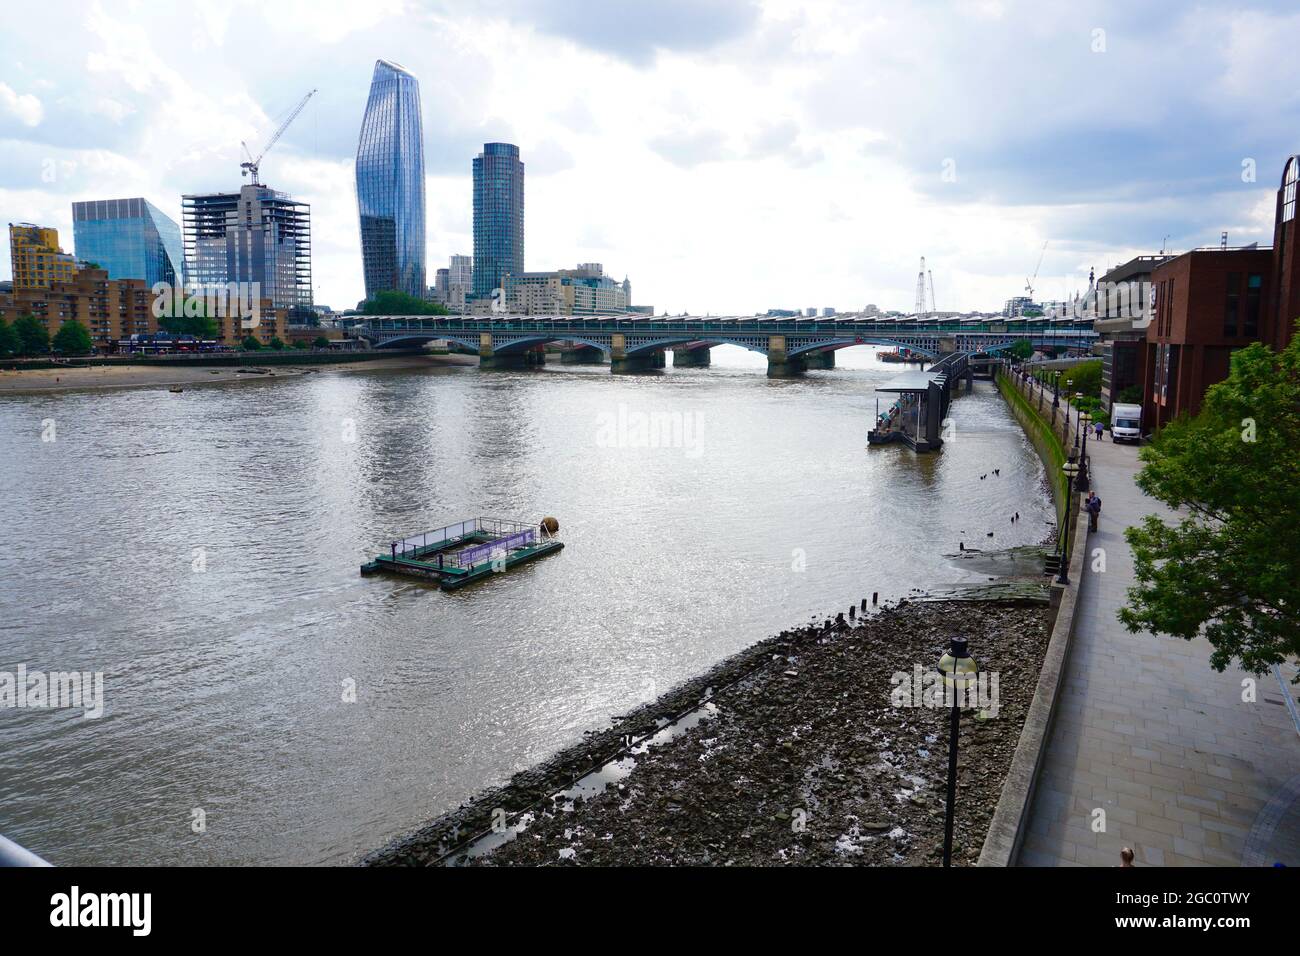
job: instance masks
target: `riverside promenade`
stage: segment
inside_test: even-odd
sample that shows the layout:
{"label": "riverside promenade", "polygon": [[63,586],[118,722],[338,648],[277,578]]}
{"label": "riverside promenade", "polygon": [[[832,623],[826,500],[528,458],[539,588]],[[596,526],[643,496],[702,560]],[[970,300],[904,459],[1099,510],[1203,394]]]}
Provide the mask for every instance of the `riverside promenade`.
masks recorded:
{"label": "riverside promenade", "polygon": [[[1092,486],[1104,503],[1098,531],[1088,535],[1075,629],[1055,718],[1030,812],[1029,829],[1017,861],[1019,865],[1118,866],[1122,847],[1133,847],[1137,866],[1300,864],[1300,736],[1282,697],[1296,688],[1283,689],[1273,672],[1257,677],[1231,667],[1221,674],[1209,667],[1210,644],[1201,637],[1192,641],[1127,632],[1116,616],[1134,579],[1133,558],[1122,532],[1148,514],[1173,515],[1163,504],[1145,496],[1134,482],[1139,466],[1136,447],[1088,440]],[[1256,681],[1255,703],[1243,702],[1243,679]],[[1104,551],[1104,571],[1096,570],[1099,549]]]}

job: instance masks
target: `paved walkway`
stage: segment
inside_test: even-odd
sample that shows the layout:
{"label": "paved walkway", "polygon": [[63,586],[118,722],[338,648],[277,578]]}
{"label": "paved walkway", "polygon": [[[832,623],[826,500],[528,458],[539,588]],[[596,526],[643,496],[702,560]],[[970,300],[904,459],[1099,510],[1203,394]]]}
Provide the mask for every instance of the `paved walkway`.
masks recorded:
{"label": "paved walkway", "polygon": [[[1122,531],[1148,513],[1171,514],[1162,504],[1144,496],[1133,481],[1138,469],[1136,446],[1114,444],[1089,441],[1093,488],[1104,501],[1099,531],[1089,535],[1075,631],[1054,724],[1031,812],[1030,828],[1018,860],[1020,865],[1119,865],[1121,847],[1133,847],[1138,865],[1268,865],[1277,860],[1300,867],[1300,739],[1273,673],[1257,679],[1256,703],[1242,702],[1244,672],[1231,668],[1221,674],[1209,667],[1209,642],[1128,633],[1115,616],[1134,580],[1132,556]],[[1090,570],[1096,548],[1105,551],[1105,572]],[[1105,810],[1105,831],[1094,832],[1095,810]]]}

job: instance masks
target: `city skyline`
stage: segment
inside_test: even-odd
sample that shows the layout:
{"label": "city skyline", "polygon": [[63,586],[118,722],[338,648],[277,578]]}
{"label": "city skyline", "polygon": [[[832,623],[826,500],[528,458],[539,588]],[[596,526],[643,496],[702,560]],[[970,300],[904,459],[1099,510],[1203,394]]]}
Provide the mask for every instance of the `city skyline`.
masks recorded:
{"label": "city skyline", "polygon": [[[1234,244],[1269,240],[1274,158],[1294,151],[1300,111],[1268,94],[1296,68],[1271,52],[1295,47],[1300,19],[1277,4],[1260,2],[1234,16],[1167,6],[1135,13],[1116,3],[1097,3],[1078,16],[1035,19],[1023,3],[956,4],[947,19],[883,8],[866,19],[845,7],[719,4],[698,15],[658,6],[647,20],[608,27],[593,16],[565,19],[510,4],[451,15],[435,7],[377,4],[361,12],[327,4],[312,22],[250,6],[198,19],[159,9],[154,29],[141,31],[113,5],[44,7],[14,26],[4,42],[12,66],[0,87],[0,195],[10,221],[46,222],[70,236],[72,201],[141,195],[178,220],[181,194],[232,189],[241,140],[262,140],[303,88],[322,89],[265,163],[264,180],[314,208],[316,301],[347,308],[365,291],[353,187],[357,129],[376,57],[396,60],[425,80],[425,101],[438,117],[425,128],[428,256],[438,262],[473,245],[468,162],[484,141],[516,142],[529,162],[533,263],[549,269],[571,261],[613,261],[637,275],[642,298],[670,311],[751,313],[795,304],[908,309],[917,256],[932,262],[938,307],[993,311],[1021,289],[1045,238],[1052,239],[1038,282],[1043,298],[1064,299],[1086,286],[1086,276],[1141,253],[1216,244],[1223,230]],[[1157,115],[1108,108],[1153,74],[1172,80]],[[312,44],[305,56],[270,72],[259,49],[304,30]],[[21,52],[56,26],[66,38],[62,58],[37,63]],[[192,51],[229,69],[188,71],[164,38],[184,33]],[[701,215],[716,223],[708,236],[682,228]],[[259,43],[235,43],[235,21],[248,31]],[[809,264],[793,274],[780,266],[796,257]]]}

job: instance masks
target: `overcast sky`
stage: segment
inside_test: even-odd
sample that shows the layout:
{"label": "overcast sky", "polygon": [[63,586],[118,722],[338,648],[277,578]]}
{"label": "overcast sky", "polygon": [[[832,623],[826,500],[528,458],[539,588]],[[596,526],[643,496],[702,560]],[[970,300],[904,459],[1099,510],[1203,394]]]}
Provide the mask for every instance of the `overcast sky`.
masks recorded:
{"label": "overcast sky", "polygon": [[516,142],[526,165],[526,266],[533,271],[599,260],[616,278],[631,277],[634,301],[674,312],[745,314],[774,307],[912,308],[919,256],[928,257],[939,309],[995,309],[1022,290],[1047,240],[1037,297],[1062,298],[1086,284],[1087,274],[1136,254],[1217,244],[1224,229],[1233,245],[1271,240],[1274,197],[1284,158],[1300,149],[1300,16],[1293,3],[974,2],[864,3],[722,0],[500,0],[465,2],[291,0],[79,3],[48,0],[9,13],[0,42],[0,200],[4,221],[54,224],[71,252],[71,201],[142,195],[180,221],[180,194],[238,188],[241,139],[256,150],[307,89],[320,90],[262,165],[262,181],[312,204],[316,302],[351,308],[363,293],[354,175],[356,142],[375,59],[394,59],[421,83],[427,178],[428,276],[453,253],[472,253],[471,159],[485,141]]}

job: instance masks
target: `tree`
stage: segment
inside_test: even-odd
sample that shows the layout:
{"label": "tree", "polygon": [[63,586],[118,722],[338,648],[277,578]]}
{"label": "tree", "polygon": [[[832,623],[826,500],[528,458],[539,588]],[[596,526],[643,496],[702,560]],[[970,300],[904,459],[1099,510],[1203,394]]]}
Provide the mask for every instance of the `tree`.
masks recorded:
{"label": "tree", "polygon": [[297,350],[306,350],[310,348],[310,344],[304,340],[295,340],[292,347]]}
{"label": "tree", "polygon": [[258,339],[251,335],[245,337],[241,344],[241,349],[249,351],[257,351],[261,349],[262,345]]}
{"label": "tree", "polygon": [[93,342],[89,331],[86,326],[77,320],[65,321],[54,336],[51,344],[54,351],[65,356],[87,355],[93,352]]}
{"label": "tree", "polygon": [[314,339],[312,345],[316,348],[320,348],[322,349],[330,347],[330,340],[321,334]]}
{"label": "tree", "polygon": [[367,315],[449,315],[449,311],[440,304],[399,292],[390,290],[377,293],[360,304],[360,312]]}
{"label": "tree", "polygon": [[1210,662],[1220,672],[1234,660],[1256,675],[1300,649],[1300,496],[1300,340],[1299,335],[1279,354],[1257,342],[1233,355],[1229,378],[1207,390],[1201,413],[1194,418],[1182,417],[1167,425],[1140,455],[1143,467],[1136,481],[1144,492],[1186,513],[1175,526],[1151,515],[1125,533],[1134,553],[1137,584],[1129,590],[1129,604],[1118,613],[1126,628],[1192,639],[1202,632],[1213,647]]}
{"label": "tree", "polygon": [[20,342],[17,334],[11,325],[4,320],[0,318],[0,358],[11,356],[17,354],[20,348]]}
{"label": "tree", "polygon": [[174,335],[190,335],[201,340],[212,340],[217,338],[219,330],[215,320],[204,315],[196,316],[182,316],[166,317],[159,320],[159,324],[162,329]]}
{"label": "tree", "polygon": [[1030,342],[1022,339],[1016,342],[1005,350],[1006,354],[1018,360],[1022,361],[1027,360],[1032,357],[1034,350]]}
{"label": "tree", "polygon": [[33,315],[27,314],[15,319],[12,329],[18,339],[18,347],[16,354],[27,357],[43,355],[49,353],[49,336],[44,326]]}
{"label": "tree", "polygon": [[270,347],[274,350],[279,351],[285,349],[285,343],[277,336],[273,336],[269,343]]}

